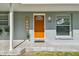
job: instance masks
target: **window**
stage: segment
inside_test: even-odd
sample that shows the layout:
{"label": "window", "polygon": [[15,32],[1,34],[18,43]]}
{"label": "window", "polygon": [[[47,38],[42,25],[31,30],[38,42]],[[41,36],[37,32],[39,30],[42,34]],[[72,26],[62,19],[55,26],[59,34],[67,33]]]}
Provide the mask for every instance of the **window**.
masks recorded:
{"label": "window", "polygon": [[37,17],[36,15],[36,20],[43,20],[42,17],[44,16],[39,15]]}
{"label": "window", "polygon": [[57,16],[56,19],[56,35],[59,36],[70,36],[71,35],[70,31],[71,27],[71,20],[70,16]]}
{"label": "window", "polygon": [[4,32],[9,32],[8,19],[8,14],[0,14],[0,35]]}
{"label": "window", "polygon": [[8,15],[6,14],[2,15],[4,14],[0,14],[0,25],[8,25]]}

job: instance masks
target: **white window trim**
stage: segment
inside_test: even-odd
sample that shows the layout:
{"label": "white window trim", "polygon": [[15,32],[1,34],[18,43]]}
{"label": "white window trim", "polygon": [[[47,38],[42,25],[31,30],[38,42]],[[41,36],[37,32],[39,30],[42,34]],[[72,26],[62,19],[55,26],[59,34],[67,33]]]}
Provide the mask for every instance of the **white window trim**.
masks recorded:
{"label": "white window trim", "polygon": [[[71,28],[71,15],[70,14],[59,14],[59,15],[56,15],[56,18],[55,18],[57,20],[57,16],[70,16],[70,25],[69,26],[70,26],[70,35],[58,35],[56,34],[56,38],[72,38],[72,31],[71,31],[72,28]],[[57,24],[56,24],[57,27]],[[60,26],[62,26],[60,25]],[[58,30],[56,29],[56,30]],[[63,25],[64,26],[64,25]],[[57,32],[56,33],[57,33]]]}

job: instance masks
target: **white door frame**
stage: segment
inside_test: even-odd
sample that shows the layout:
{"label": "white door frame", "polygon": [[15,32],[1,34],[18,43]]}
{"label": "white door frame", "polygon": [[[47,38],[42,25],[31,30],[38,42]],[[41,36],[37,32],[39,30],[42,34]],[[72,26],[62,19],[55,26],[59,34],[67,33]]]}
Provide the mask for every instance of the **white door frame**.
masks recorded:
{"label": "white door frame", "polygon": [[[33,37],[34,37],[34,16],[37,15],[44,15],[44,38],[41,38],[42,39],[44,39],[46,38],[45,30],[46,22],[45,23],[46,19],[46,14],[44,13],[33,13]],[[33,38],[35,39],[41,39],[40,38]],[[44,40],[44,41],[45,41],[46,40]]]}

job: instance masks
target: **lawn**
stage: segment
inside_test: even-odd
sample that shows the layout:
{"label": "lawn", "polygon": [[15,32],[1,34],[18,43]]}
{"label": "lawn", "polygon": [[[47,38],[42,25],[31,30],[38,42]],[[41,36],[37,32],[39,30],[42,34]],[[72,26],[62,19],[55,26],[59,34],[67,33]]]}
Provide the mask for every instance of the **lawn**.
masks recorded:
{"label": "lawn", "polygon": [[28,55],[29,56],[79,56],[79,52],[27,52],[22,55],[26,56]]}

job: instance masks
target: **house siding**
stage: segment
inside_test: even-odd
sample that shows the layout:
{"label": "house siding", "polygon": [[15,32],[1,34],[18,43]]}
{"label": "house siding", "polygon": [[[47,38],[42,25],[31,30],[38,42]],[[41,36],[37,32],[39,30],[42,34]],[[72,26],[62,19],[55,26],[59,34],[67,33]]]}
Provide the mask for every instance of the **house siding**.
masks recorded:
{"label": "house siding", "polygon": [[[78,27],[79,23],[78,24],[79,20],[79,12],[75,12],[69,13],[71,12],[67,13],[69,12],[55,12],[57,13],[53,12],[43,12],[46,13],[46,17],[45,22],[46,26],[45,24],[45,34],[46,38],[45,36],[45,42],[50,42],[52,44],[56,43],[59,44],[57,43],[66,44],[79,44],[78,41],[79,43],[79,25]],[[25,31],[25,26],[24,28],[25,24],[25,20],[24,22],[25,19],[25,16],[29,16],[30,18],[30,31],[29,29],[30,33],[30,41],[33,42],[34,42],[33,31],[33,12],[15,12],[14,15],[14,24],[15,22],[14,27],[14,40],[22,40],[27,39],[27,33]],[[55,16],[60,14],[66,14],[71,15],[71,19],[72,25],[71,24],[72,28],[72,40],[56,40],[56,20]],[[51,21],[50,23],[48,20],[48,16],[50,16],[52,20]]]}
{"label": "house siding", "polygon": [[[14,13],[14,24],[15,22],[14,27],[14,39],[17,40],[22,40],[27,39],[26,35],[27,37],[27,33],[25,31],[25,16],[29,16],[31,21],[32,19],[32,13]],[[31,23],[30,22],[31,26],[30,24],[30,29],[33,29],[32,23],[34,22],[30,21]],[[20,35],[19,36],[19,34],[20,34]]]}
{"label": "house siding", "polygon": [[79,13],[74,13],[73,16],[73,39],[79,41]]}

